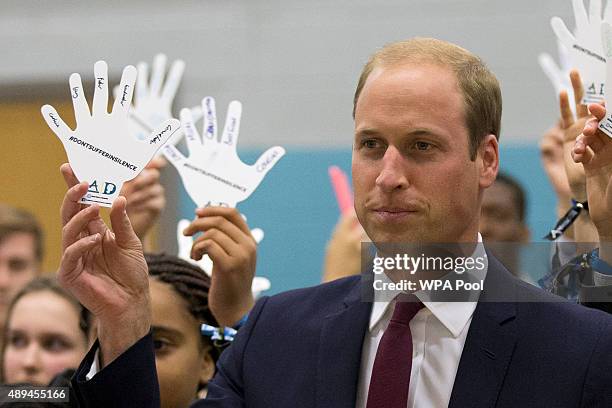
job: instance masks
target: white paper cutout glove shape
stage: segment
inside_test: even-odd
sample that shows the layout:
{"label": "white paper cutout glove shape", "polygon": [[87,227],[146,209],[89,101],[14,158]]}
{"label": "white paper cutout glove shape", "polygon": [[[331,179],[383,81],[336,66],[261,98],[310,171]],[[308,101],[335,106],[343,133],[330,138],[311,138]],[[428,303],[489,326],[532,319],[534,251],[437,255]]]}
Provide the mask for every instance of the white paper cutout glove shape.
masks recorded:
{"label": "white paper cutout glove shape", "polygon": [[90,185],[88,193],[79,201],[84,204],[98,203],[109,208],[118,196],[124,182],[132,179],[140,173],[156,152],[180,127],[179,121],[175,119],[166,120],[142,141],[135,139],[128,131],[128,116],[137,70],[132,66],[127,66],[123,71],[120,86],[121,91],[114,102],[112,112],[108,114],[108,68],[106,62],[100,60],[94,64],[95,88],[91,113],[84,94],[81,78],[78,73],[73,73],[69,80],[76,121],[76,130],[70,129],[51,105],[44,105],[41,109],[44,119],[63,144],[71,167],[79,181],[87,181]]}
{"label": "white paper cutout glove shape", "polygon": [[192,112],[188,109],[181,110],[181,124],[189,152],[188,159],[173,145],[167,144],[162,149],[163,154],[177,169],[183,181],[183,186],[198,207],[215,206],[235,207],[240,202],[248,198],[261,182],[267,173],[286,152],[281,146],[273,147],[264,152],[252,166],[242,162],[236,151],[241,117],[242,105],[237,101],[232,101],[229,105],[225,126],[221,138],[218,138],[215,102],[212,97],[205,97],[202,102],[204,131],[202,139],[195,128]]}
{"label": "white paper cutout glove shape", "polygon": [[[547,53],[541,53],[538,57],[538,61],[541,68],[550,81],[554,89],[556,99],[558,99],[561,91],[564,90],[568,93],[568,97],[570,101],[574,100],[573,88],[569,77],[572,67],[569,60],[568,50],[565,47],[560,41],[557,41],[557,45],[559,60],[559,66],[551,55]],[[575,114],[575,103],[569,103],[573,113]]]}
{"label": "white paper cutout glove shape", "polygon": [[[133,105],[130,111],[130,117],[129,128],[131,133],[140,140],[144,140],[151,132],[166,120],[173,117],[171,109],[185,69],[185,63],[181,60],[176,60],[172,63],[164,83],[167,60],[166,54],[157,54],[154,59],[149,82],[149,65],[143,61],[137,64],[138,75],[134,95]],[[180,132],[175,134],[169,142],[175,144],[181,137]]]}
{"label": "white paper cutout glove shape", "polygon": [[[181,219],[177,225],[177,238],[179,257],[198,266],[210,276],[212,275],[213,262],[207,254],[202,257],[200,261],[193,260],[190,256],[192,245],[193,247],[193,237],[185,236],[183,232],[191,222],[186,219]],[[253,280],[252,285],[252,292],[254,297],[256,298],[264,291],[270,289],[271,284],[268,278],[255,276]],[[264,231],[258,227],[251,230],[251,234],[258,245],[261,242],[264,236]],[[246,222],[246,217],[243,217]]]}
{"label": "white paper cutout glove shape", "polygon": [[572,4],[576,23],[575,36],[571,33],[560,17],[551,18],[551,26],[559,41],[565,46],[568,51],[572,67],[578,69],[582,79],[585,91],[582,104],[602,102],[604,97],[605,71],[605,62],[600,34],[602,18],[601,0],[590,0],[588,16],[582,0],[572,0]]}
{"label": "white paper cutout glove shape", "polygon": [[[601,31],[602,41],[605,55],[607,59],[606,70],[606,83],[612,85],[612,26],[607,21],[602,23]],[[601,130],[610,137],[612,137],[612,112],[610,108],[612,105],[612,95],[610,95],[605,97],[606,107],[606,115],[599,123],[599,129]]]}

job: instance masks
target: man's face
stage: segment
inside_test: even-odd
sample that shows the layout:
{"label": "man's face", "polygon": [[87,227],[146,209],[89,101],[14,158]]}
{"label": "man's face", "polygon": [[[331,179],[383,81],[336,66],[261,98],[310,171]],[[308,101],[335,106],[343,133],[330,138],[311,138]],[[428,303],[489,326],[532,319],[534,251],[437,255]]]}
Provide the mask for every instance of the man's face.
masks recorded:
{"label": "man's face", "polygon": [[32,234],[24,232],[15,232],[5,237],[0,243],[0,325],[3,325],[5,312],[12,297],[32,279],[38,274],[40,266],[35,253],[35,239]]}
{"label": "man's face", "polygon": [[513,190],[507,185],[502,182],[496,182],[484,192],[480,220],[480,231],[485,242],[511,242],[524,243],[529,240],[529,232],[526,226],[520,219],[520,211],[516,203]]}
{"label": "man's face", "polygon": [[[399,66],[375,68],[364,85],[356,106],[355,117],[355,135],[352,163],[352,173],[355,192],[355,208],[360,222],[373,242],[473,242],[477,239],[480,188],[488,186],[486,177],[482,178],[483,160],[480,150],[475,161],[470,160],[469,145],[462,97],[454,73],[448,68],[430,64],[407,64]],[[497,142],[489,142],[494,144],[495,163],[497,160]]]}

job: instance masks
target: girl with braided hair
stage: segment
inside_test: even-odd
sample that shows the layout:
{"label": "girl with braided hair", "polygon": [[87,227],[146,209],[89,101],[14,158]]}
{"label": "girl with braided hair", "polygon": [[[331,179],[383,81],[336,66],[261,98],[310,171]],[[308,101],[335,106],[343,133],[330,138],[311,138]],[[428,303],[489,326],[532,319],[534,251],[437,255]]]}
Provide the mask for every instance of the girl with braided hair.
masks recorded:
{"label": "girl with braided hair", "polygon": [[209,339],[200,334],[200,325],[204,323],[214,326],[219,326],[208,306],[208,295],[211,281],[207,274],[198,267],[177,257],[163,254],[145,254],[149,272],[149,285],[152,307],[152,333],[154,342],[157,373],[160,388],[161,408],[180,408],[187,407],[214,374],[216,361],[220,352]]}

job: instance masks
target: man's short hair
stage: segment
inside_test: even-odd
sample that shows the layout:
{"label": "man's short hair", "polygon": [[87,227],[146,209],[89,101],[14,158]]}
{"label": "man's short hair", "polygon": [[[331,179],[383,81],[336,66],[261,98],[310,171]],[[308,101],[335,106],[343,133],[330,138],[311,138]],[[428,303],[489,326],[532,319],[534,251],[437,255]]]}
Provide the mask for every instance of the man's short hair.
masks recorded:
{"label": "man's short hair", "polygon": [[10,235],[19,232],[31,234],[34,238],[35,244],[35,253],[36,259],[40,262],[42,262],[43,254],[43,238],[42,229],[39,223],[33,214],[25,210],[17,208],[4,204],[0,203],[0,243]]}
{"label": "man's short hair", "polygon": [[511,190],[513,197],[513,203],[517,210],[518,215],[521,222],[525,222],[527,201],[525,192],[522,186],[516,179],[509,175],[503,172],[499,172],[496,179],[495,183],[499,183],[507,187]]}
{"label": "man's short hair", "polygon": [[368,77],[376,67],[387,67],[400,65],[408,63],[431,63],[449,68],[454,72],[464,99],[466,126],[469,132],[469,144],[471,161],[475,159],[477,150],[486,135],[493,134],[499,140],[501,125],[502,101],[500,86],[496,78],[489,70],[481,59],[467,50],[451,43],[431,38],[414,38],[407,40],[388,44],[371,56],[361,73],[354,97],[353,118],[358,99]]}

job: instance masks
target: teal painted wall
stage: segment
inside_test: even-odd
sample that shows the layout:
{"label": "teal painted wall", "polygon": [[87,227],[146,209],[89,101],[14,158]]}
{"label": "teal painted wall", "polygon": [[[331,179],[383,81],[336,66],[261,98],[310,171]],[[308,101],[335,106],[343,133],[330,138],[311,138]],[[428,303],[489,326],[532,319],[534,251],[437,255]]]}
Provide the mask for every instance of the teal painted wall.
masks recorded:
{"label": "teal painted wall", "polygon": [[[237,207],[246,217],[251,228],[259,227],[265,231],[265,237],[259,246],[257,275],[269,277],[273,286],[268,294],[319,283],[325,246],[339,215],[333,191],[329,182],[327,170],[330,165],[337,165],[350,174],[351,150],[324,150],[288,149],[287,153],[248,200]],[[555,197],[540,163],[538,147],[534,146],[514,146],[501,149],[501,168],[519,180],[526,189],[528,204],[528,221],[534,241],[540,241],[555,221]],[[192,218],[195,206],[187,194],[181,189],[180,210],[183,218]],[[253,163],[262,151],[241,151],[240,156],[246,163]]]}

